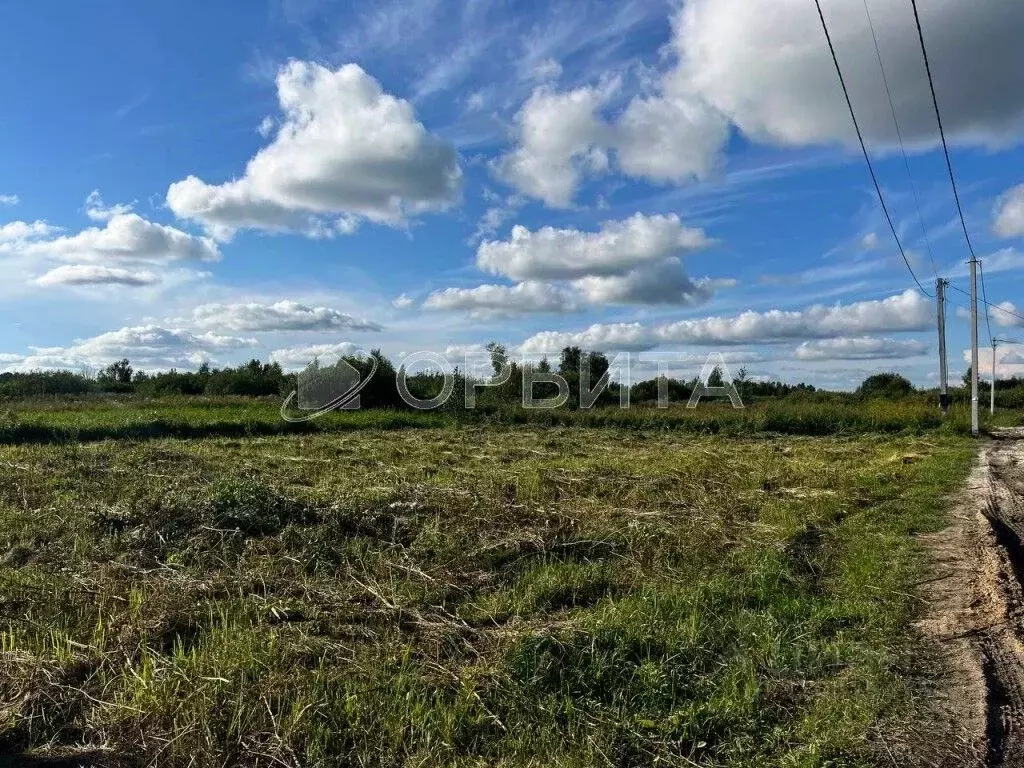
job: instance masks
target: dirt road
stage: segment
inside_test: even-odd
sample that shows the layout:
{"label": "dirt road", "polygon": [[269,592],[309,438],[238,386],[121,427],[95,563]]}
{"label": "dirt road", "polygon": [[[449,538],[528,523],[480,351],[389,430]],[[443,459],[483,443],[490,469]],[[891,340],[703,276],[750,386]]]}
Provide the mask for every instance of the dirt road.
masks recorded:
{"label": "dirt road", "polygon": [[925,633],[937,639],[949,664],[953,685],[935,702],[948,737],[925,762],[948,766],[1024,766],[1024,555],[1024,430],[1007,430],[985,444],[965,491],[957,503],[950,528],[927,539],[935,554],[935,572],[923,589],[930,611],[920,625]]}

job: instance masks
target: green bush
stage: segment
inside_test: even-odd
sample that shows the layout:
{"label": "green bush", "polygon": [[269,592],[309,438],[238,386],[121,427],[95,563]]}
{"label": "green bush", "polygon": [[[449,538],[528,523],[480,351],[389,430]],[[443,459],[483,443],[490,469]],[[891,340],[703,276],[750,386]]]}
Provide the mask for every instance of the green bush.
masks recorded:
{"label": "green bush", "polygon": [[872,375],[865,379],[857,390],[858,394],[863,397],[874,397],[897,398],[908,396],[915,391],[911,382],[904,377],[893,372]]}

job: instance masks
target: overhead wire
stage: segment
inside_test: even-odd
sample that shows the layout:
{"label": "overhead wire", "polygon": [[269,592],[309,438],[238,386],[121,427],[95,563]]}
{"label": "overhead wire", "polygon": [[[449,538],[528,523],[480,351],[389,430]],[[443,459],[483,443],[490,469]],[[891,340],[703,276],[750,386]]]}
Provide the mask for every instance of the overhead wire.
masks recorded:
{"label": "overhead wire", "polygon": [[[972,261],[978,264],[981,273],[982,295],[981,300],[986,308],[985,313],[986,325],[990,344],[993,344],[989,307],[993,307],[1024,322],[1024,316],[1001,306],[991,304],[987,299],[984,277],[983,265],[977,258],[969,234],[958,191],[942,121],[924,36],[917,4],[917,0],[911,0],[914,17],[923,59],[947,168],[959,218]],[[975,307],[978,300],[976,292],[971,301]],[[953,286],[955,290],[964,292],[960,288]]]}
{"label": "overhead wire", "polygon": [[982,300],[986,307],[985,312],[986,325],[990,345],[994,337],[993,336],[991,330],[989,307],[987,299],[984,276],[983,264],[980,260],[978,264],[980,272],[982,291]]}
{"label": "overhead wire", "polygon": [[914,271],[904,249],[884,199],[880,185],[872,164],[852,103],[851,98],[836,53],[821,6],[820,0],[815,0],[816,6],[825,36],[850,114],[860,146],[879,200],[881,207],[903,260],[914,281],[922,293],[929,298],[934,297],[923,286]]}
{"label": "overhead wire", "polygon": [[916,0],[911,0],[917,30],[933,104],[946,163],[957,209],[965,238],[972,261],[977,259],[971,242],[961,204],[945,135],[926,46]]}
{"label": "overhead wire", "polygon": [[891,90],[886,73],[875,28],[867,0],[863,0],[864,7],[870,30],[883,83],[888,100],[898,141],[916,209],[917,215],[926,249],[935,277],[939,279],[937,268],[927,231],[920,203],[917,187],[914,181],[899,122],[895,108]]}
{"label": "overhead wire", "polygon": [[[989,302],[985,298],[980,298],[977,300],[994,310],[1016,318],[1024,323],[1024,314],[1008,309],[1003,306]],[[948,287],[952,288],[957,291],[967,296],[970,296],[969,292],[952,283],[948,283]]]}

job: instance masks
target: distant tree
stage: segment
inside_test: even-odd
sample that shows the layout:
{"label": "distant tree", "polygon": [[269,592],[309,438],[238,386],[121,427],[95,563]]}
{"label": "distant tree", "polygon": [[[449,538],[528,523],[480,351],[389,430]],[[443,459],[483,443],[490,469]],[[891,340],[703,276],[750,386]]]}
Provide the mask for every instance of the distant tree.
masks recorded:
{"label": "distant tree", "polygon": [[490,355],[491,363],[494,375],[497,376],[501,373],[508,361],[507,348],[503,345],[493,341],[486,345],[486,349]]}
{"label": "distant tree", "polygon": [[[592,392],[601,379],[609,371],[610,363],[605,354],[581,349],[577,346],[567,346],[561,351],[558,372],[565,380],[569,387],[569,407],[577,407],[582,400],[581,393],[582,386],[581,375],[585,369],[589,379],[588,388]],[[602,390],[596,402],[603,404],[614,402],[618,396],[618,384],[612,384]]]}
{"label": "distant tree", "polygon": [[962,380],[965,387],[969,387],[971,385],[972,375],[972,366],[968,366],[963,375]]}
{"label": "distant tree", "polygon": [[133,370],[128,359],[123,359],[110,365],[98,374],[97,379],[100,388],[104,391],[124,393],[132,390],[132,380]]}
{"label": "distant tree", "polygon": [[131,384],[133,371],[129,359],[125,358],[108,366],[99,376],[119,384]]}
{"label": "distant tree", "polygon": [[545,355],[539,362],[537,368],[538,372],[549,373],[551,370],[551,366],[549,360]]}
{"label": "distant tree", "polygon": [[32,397],[43,395],[77,395],[89,393],[96,390],[97,383],[83,375],[68,371],[34,371],[30,372],[8,372],[0,373],[0,399]]}
{"label": "distant tree", "polygon": [[863,381],[856,392],[863,397],[873,397],[896,398],[905,396],[914,392],[914,388],[910,381],[896,373],[890,372],[872,375]]}
{"label": "distant tree", "polygon": [[708,377],[707,386],[712,387],[720,387],[724,386],[724,381],[722,372],[720,366],[715,366]]}
{"label": "distant tree", "polygon": [[693,390],[693,386],[686,382],[664,376],[636,383],[631,388],[631,401],[637,403],[652,403],[657,401],[660,386],[665,387],[670,402],[678,403],[687,401]]}
{"label": "distant tree", "polygon": [[587,365],[589,372],[591,386],[594,386],[608,370],[610,366],[609,360],[605,354],[597,352],[588,352],[586,355]]}
{"label": "distant tree", "polygon": [[189,392],[199,387],[209,395],[267,396],[281,394],[291,383],[277,362],[265,364],[258,360],[254,359],[236,369],[227,368],[220,370],[212,371],[207,378],[191,373],[178,374],[175,382],[168,382],[169,386]]}
{"label": "distant tree", "polygon": [[573,377],[578,378],[581,369],[582,351],[578,346],[568,346],[563,349],[560,356],[559,373],[569,381]]}

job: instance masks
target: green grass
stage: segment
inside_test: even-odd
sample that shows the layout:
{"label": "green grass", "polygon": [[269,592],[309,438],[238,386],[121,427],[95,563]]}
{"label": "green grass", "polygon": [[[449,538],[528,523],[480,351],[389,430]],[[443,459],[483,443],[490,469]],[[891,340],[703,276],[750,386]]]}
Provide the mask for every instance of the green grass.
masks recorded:
{"label": "green grass", "polygon": [[[911,716],[919,663],[912,585],[922,572],[923,555],[912,535],[942,526],[943,497],[963,482],[975,445],[948,430],[828,437],[742,437],[646,429],[641,421],[624,428],[457,426],[395,430],[388,414],[338,414],[337,425],[365,418],[362,430],[332,425],[318,433],[175,440],[18,443],[0,446],[0,752],[93,747],[126,765],[213,766],[592,766],[706,765],[761,766],[871,765],[902,746],[896,738]],[[178,424],[219,424],[268,406],[226,405],[221,411],[189,411],[179,404],[166,414],[86,407],[16,412],[14,422],[97,430],[167,418]]]}
{"label": "green grass", "polygon": [[[149,399],[130,397],[88,397],[74,402],[67,399],[12,401],[0,409],[0,444],[83,442],[111,439],[135,440],[169,438],[188,439],[336,433],[367,429],[439,428],[460,425],[523,425],[679,431],[696,434],[746,435],[765,434],[828,436],[872,433],[919,434],[930,432],[969,434],[968,407],[956,403],[948,417],[943,417],[935,405],[922,399],[858,401],[855,397],[835,395],[827,399],[802,400],[794,398],[750,403],[747,408],[735,410],[720,402],[708,401],[691,410],[678,403],[664,409],[641,405],[625,410],[607,406],[584,411],[568,409],[530,410],[509,407],[497,410],[459,411],[370,410],[334,412],[312,422],[295,424],[280,419],[280,403],[273,399],[176,397]],[[1011,426],[1021,423],[1020,411],[999,411],[993,417],[982,413],[983,426]]]}

